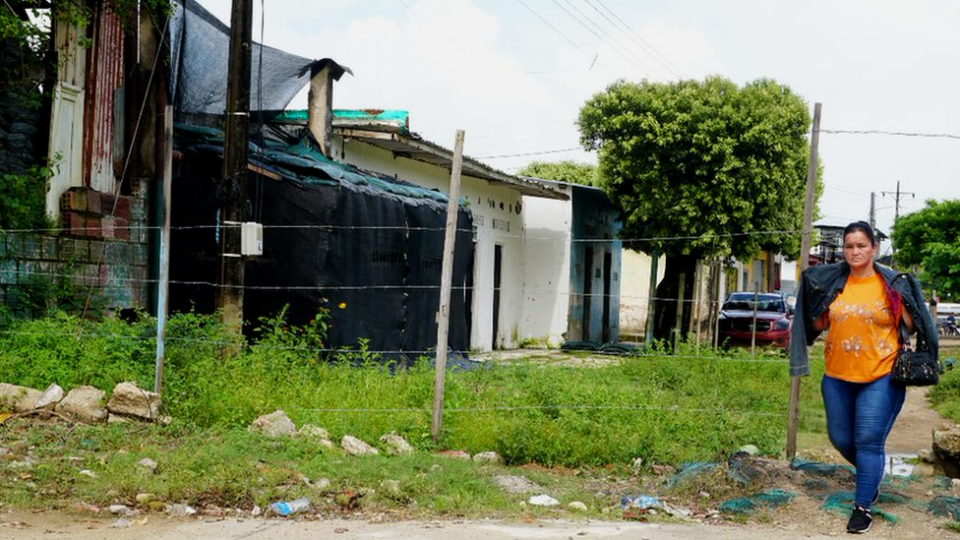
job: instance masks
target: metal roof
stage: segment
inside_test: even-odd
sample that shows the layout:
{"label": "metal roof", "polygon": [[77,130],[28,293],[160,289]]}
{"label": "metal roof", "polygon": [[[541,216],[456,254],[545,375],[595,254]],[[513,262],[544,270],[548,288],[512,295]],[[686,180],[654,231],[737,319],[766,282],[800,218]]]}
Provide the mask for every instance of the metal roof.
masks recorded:
{"label": "metal roof", "polygon": [[[391,152],[395,156],[403,157],[451,170],[453,159],[453,151],[438,144],[424,139],[417,134],[409,131],[406,111],[351,111],[334,109],[333,120],[334,133],[347,139],[359,141]],[[523,195],[552,199],[567,200],[568,196],[549,182],[528,178],[523,178],[500,171],[474,158],[463,156],[462,174],[484,180],[505,185],[518,191]],[[287,111],[277,120],[291,122],[305,122],[306,111]]]}

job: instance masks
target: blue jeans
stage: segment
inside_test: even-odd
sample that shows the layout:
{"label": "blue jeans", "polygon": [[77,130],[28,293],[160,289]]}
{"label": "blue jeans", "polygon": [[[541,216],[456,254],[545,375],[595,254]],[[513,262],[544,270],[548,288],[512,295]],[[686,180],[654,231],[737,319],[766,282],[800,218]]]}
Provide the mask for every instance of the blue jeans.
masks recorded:
{"label": "blue jeans", "polygon": [[869,383],[855,383],[824,376],[821,387],[825,407],[829,437],[834,446],[856,469],[856,495],[855,504],[869,509],[878,493],[885,466],[885,441],[904,402],[905,388],[892,382],[888,375]]}

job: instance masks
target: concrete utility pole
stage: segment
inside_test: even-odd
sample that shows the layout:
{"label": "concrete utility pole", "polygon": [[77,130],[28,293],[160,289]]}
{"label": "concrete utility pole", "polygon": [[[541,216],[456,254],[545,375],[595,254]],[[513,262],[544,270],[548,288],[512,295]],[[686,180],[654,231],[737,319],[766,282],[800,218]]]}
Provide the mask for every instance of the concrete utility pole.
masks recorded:
{"label": "concrete utility pole", "polygon": [[869,217],[869,223],[872,228],[876,229],[876,209],[875,200],[876,192],[871,192],[870,206]]}
{"label": "concrete utility pole", "polygon": [[[809,258],[812,240],[812,218],[815,201],[815,191],[818,167],[818,148],[821,114],[821,104],[815,102],[811,140],[810,160],[808,166],[808,172],[805,207],[800,256],[800,274],[809,267]],[[792,460],[796,456],[797,444],[797,434],[799,422],[799,406],[801,382],[801,376],[792,376],[791,395],[788,417],[788,432],[786,452],[787,458]],[[795,316],[803,317],[802,313]]]}
{"label": "concrete utility pole", "polygon": [[[896,191],[894,192],[881,192],[883,196],[890,195],[894,197],[895,207],[895,218],[893,226],[896,227],[896,224],[899,218],[900,208],[900,201],[902,197],[909,195],[914,198],[916,193],[908,192],[902,192],[900,188],[900,181],[898,181]],[[896,245],[893,243],[892,250],[892,258],[891,265],[895,264],[896,256]]]}
{"label": "concrete utility pole", "polygon": [[231,28],[225,130],[223,173],[220,187],[222,228],[220,289],[218,303],[224,322],[241,327],[243,318],[244,259],[241,255],[241,224],[246,218],[246,185],[250,90],[252,35],[252,9],[251,0],[232,0]]}

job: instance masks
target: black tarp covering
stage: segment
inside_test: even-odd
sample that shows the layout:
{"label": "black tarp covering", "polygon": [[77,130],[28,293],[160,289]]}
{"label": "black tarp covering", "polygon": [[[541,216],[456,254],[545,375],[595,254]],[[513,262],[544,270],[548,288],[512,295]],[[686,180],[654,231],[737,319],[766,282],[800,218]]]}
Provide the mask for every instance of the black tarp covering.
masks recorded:
{"label": "black tarp covering", "polygon": [[[230,28],[193,0],[182,0],[171,4],[173,12],[170,21],[171,56],[170,85],[174,106],[178,113],[223,115],[226,111],[226,98],[229,54]],[[318,70],[328,63],[334,64],[333,77],[337,79],[350,70],[329,59],[315,61],[253,42],[251,48],[250,110],[282,110],[309,82],[312,71]]]}
{"label": "black tarp covering", "polygon": [[[356,348],[360,338],[369,339],[370,351],[383,351],[388,358],[411,358],[436,347],[440,278],[446,216],[446,198],[440,193],[317,158],[315,151],[290,150],[251,156],[251,160],[284,174],[281,181],[250,175],[247,187],[252,209],[264,227],[264,256],[251,258],[246,265],[244,315],[248,330],[256,326],[259,317],[273,316],[288,304],[290,324],[303,324],[315,316],[319,306],[330,310],[329,346]],[[179,145],[183,156],[173,186],[170,301],[172,310],[212,312],[216,304],[219,267],[217,180],[221,175],[221,145],[214,143]],[[473,265],[472,216],[462,205],[459,212],[449,339],[450,350],[465,352],[470,347],[465,284]]]}

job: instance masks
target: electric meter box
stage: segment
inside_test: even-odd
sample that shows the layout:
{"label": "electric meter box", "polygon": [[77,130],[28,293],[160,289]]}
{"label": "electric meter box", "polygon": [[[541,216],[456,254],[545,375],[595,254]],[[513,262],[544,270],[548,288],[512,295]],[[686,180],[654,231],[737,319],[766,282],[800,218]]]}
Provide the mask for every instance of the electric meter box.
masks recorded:
{"label": "electric meter box", "polygon": [[241,255],[246,256],[259,256],[263,254],[263,228],[262,224],[254,222],[243,222],[241,226]]}

